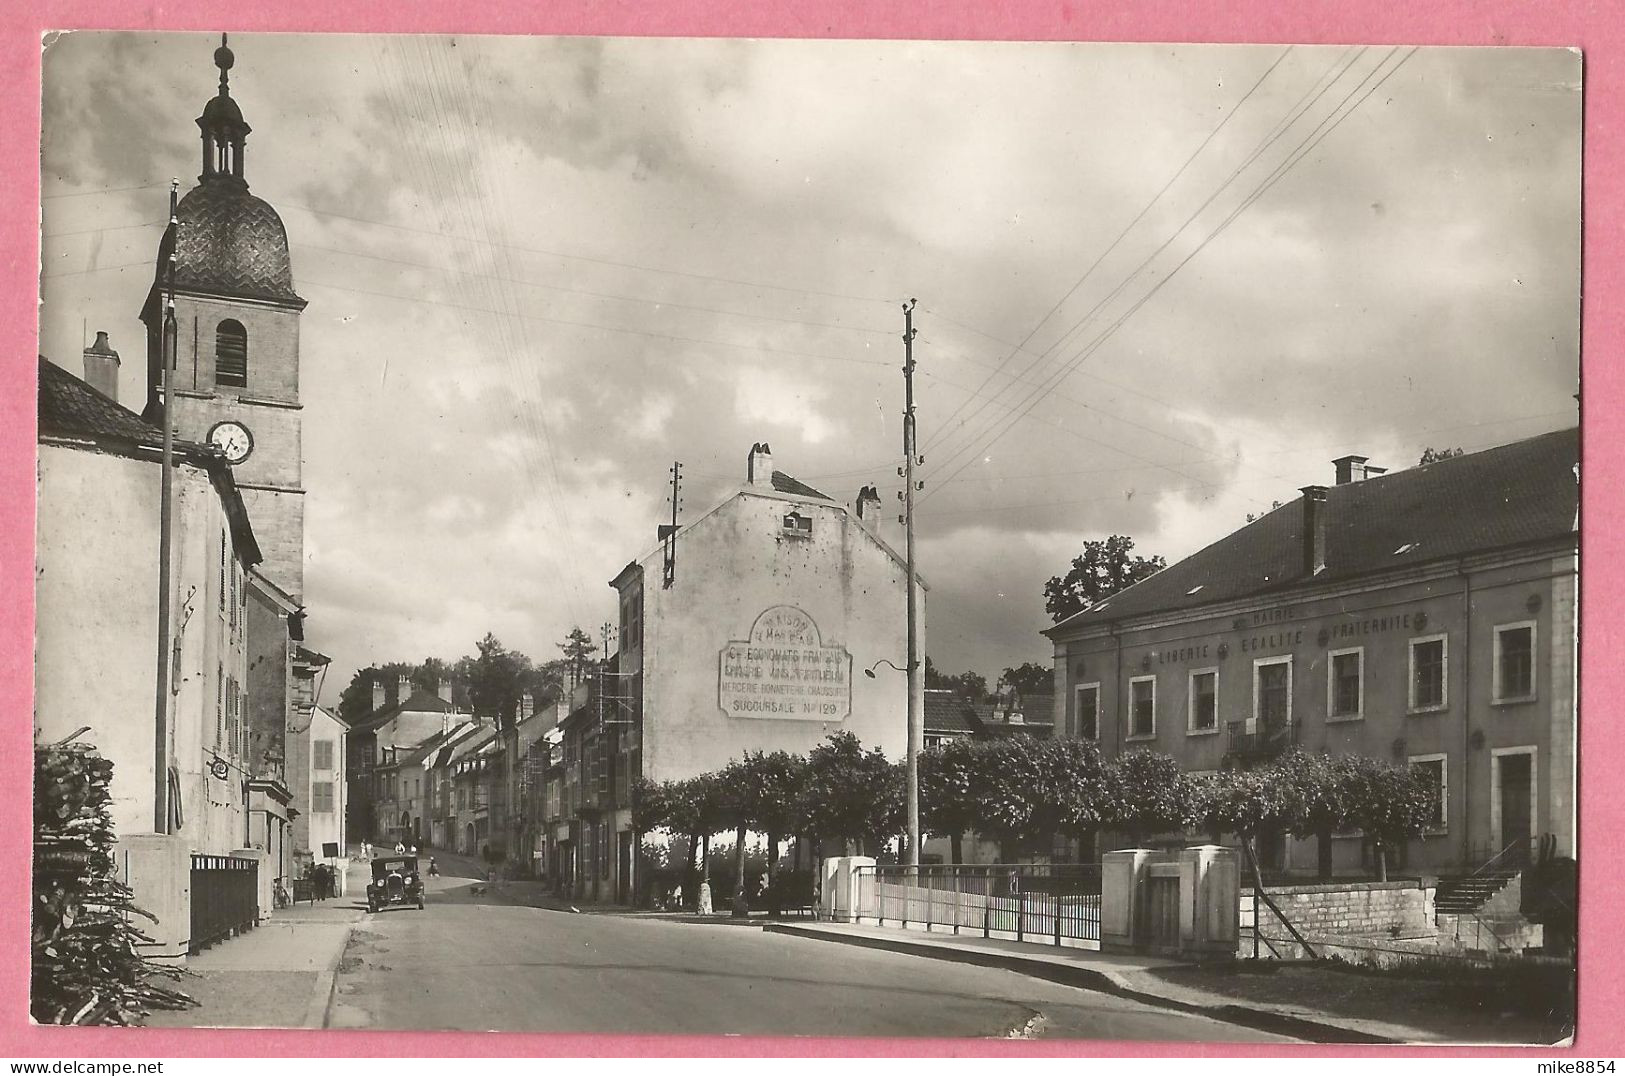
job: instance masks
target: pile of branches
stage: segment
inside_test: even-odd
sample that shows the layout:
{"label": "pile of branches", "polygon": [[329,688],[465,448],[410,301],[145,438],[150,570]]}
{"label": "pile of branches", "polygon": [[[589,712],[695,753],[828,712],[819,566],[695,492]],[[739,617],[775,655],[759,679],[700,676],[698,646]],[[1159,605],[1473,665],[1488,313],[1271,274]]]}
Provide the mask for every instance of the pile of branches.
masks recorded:
{"label": "pile of branches", "polygon": [[75,735],[64,742],[35,747],[31,1015],[39,1023],[125,1025],[140,1024],[152,1009],[180,1009],[196,1003],[189,996],[162,983],[179,979],[182,971],[147,960],[138,947],[152,939],[131,922],[132,916],[153,917],[134,906],[130,889],[117,880],[113,850],[115,836],[108,808],[113,765]]}

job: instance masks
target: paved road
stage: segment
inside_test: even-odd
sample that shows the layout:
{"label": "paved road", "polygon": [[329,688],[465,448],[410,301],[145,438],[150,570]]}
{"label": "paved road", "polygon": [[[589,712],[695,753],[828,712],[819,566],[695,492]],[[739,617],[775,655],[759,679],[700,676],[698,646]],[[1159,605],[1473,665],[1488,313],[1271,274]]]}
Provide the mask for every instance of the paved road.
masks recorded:
{"label": "paved road", "polygon": [[356,928],[339,972],[329,1023],[331,1027],[669,1034],[746,1035],[1075,1037],[1080,1038],[1273,1042],[1289,1041],[1260,1032],[996,970],[772,934],[744,925],[571,913],[511,903],[513,892],[475,894],[468,879],[430,878],[429,906],[366,915]]}

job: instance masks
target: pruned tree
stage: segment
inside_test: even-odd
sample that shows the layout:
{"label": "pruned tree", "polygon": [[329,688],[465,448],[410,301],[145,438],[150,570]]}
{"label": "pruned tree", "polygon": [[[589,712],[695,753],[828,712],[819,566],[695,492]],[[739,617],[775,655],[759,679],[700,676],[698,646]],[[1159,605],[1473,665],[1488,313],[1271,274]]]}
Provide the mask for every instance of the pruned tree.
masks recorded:
{"label": "pruned tree", "polygon": [[786,834],[795,832],[803,826],[804,791],[808,767],[807,759],[782,751],[769,753],[748,752],[743,759],[732,761],[717,775],[723,798],[722,819],[735,829],[739,884],[736,889],[733,910],[736,917],[748,914],[748,896],[745,873],[745,838],[747,830],[762,832],[767,836],[767,881],[770,898],[777,900],[774,886],[779,839]]}
{"label": "pruned tree", "polygon": [[902,766],[889,761],[879,749],[864,750],[855,734],[845,731],[834,733],[808,753],[801,814],[810,836],[835,839],[860,847],[878,842],[903,828],[905,784]]}
{"label": "pruned tree", "polygon": [[1166,567],[1166,561],[1161,556],[1141,557],[1132,555],[1134,540],[1121,535],[1112,535],[1106,539],[1086,541],[1081,554],[1073,559],[1070,570],[1064,577],[1052,577],[1045,585],[1046,609],[1057,623],[1085,610]]}
{"label": "pruned tree", "polygon": [[1104,802],[1101,814],[1112,824],[1126,830],[1137,843],[1156,833],[1187,828],[1192,819],[1192,803],[1189,784],[1173,757],[1140,748],[1121,754],[1104,767]]}
{"label": "pruned tree", "polygon": [[1387,881],[1387,848],[1408,838],[1422,835],[1438,814],[1437,790],[1427,777],[1408,767],[1389,764],[1375,759],[1351,756],[1337,761],[1342,775],[1340,794],[1344,803],[1344,824],[1362,830],[1374,842],[1379,881]]}
{"label": "pruned tree", "polygon": [[952,863],[963,863],[963,835],[976,829],[981,820],[981,810],[976,798],[985,763],[985,742],[960,736],[928,749],[919,758],[920,817],[922,830],[928,834],[950,839]]}

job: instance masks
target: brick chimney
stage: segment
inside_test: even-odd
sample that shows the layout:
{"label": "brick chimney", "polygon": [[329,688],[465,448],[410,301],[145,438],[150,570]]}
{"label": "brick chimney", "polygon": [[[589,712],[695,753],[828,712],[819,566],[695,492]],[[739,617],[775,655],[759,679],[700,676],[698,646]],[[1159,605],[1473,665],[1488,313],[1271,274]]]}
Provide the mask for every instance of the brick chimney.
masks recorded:
{"label": "brick chimney", "polygon": [[1302,487],[1303,501],[1303,567],[1305,574],[1313,576],[1323,571],[1326,566],[1326,511],[1327,487],[1312,485]]}
{"label": "brick chimney", "polygon": [[1368,457],[1356,455],[1349,455],[1333,460],[1336,477],[1336,484],[1341,485],[1360,481],[1386,473],[1386,468],[1368,466]]}
{"label": "brick chimney", "polygon": [[534,715],[534,695],[530,690],[520,692],[519,705],[519,721],[527,721]]}
{"label": "brick chimney", "polygon": [[408,675],[403,674],[398,677],[396,700],[396,704],[404,704],[411,696],[413,689]]}
{"label": "brick chimney", "polygon": [[855,505],[855,513],[864,529],[872,534],[877,533],[880,517],[881,499],[874,485],[866,485],[860,490]]}
{"label": "brick chimney", "polygon": [[771,452],[768,443],[754,443],[748,456],[747,479],[749,485],[771,487],[773,468]]}
{"label": "brick chimney", "polygon": [[448,703],[453,701],[452,693],[453,689],[452,681],[448,678],[440,678],[437,682],[437,694],[440,699]]}
{"label": "brick chimney", "polygon": [[83,356],[85,380],[90,386],[113,400],[117,401],[120,357],[110,346],[107,331],[97,331],[95,343],[84,349]]}
{"label": "brick chimney", "polygon": [[372,713],[382,710],[386,704],[386,686],[381,674],[375,674],[372,683]]}

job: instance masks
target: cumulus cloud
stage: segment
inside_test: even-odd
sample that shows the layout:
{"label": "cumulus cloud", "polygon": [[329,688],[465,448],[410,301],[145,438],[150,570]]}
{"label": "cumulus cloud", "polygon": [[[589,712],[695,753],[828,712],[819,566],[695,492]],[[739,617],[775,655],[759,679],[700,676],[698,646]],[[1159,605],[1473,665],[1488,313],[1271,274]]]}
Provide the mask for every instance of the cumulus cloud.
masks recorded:
{"label": "cumulus cloud", "polygon": [[[1566,50],[1300,48],[979,43],[249,36],[236,37],[232,92],[249,119],[248,180],[285,218],[301,295],[311,634],[342,676],[371,660],[465,653],[487,629],[541,658],[570,627],[612,617],[608,578],[652,543],[672,460],[684,461],[690,516],[739,485],[751,441],[771,440],[777,466],[848,502],[869,481],[892,503],[900,444],[902,302],[916,297],[917,400],[926,456],[920,565],[931,582],[929,651],[940,666],[984,671],[1044,657],[1042,587],[1088,538],[1129,533],[1144,551],[1183,556],[1330,473],[1330,458],[1354,451],[1404,467],[1428,444],[1477,448],[1573,423],[1578,368],[1580,65]],[[212,36],[71,33],[45,51],[43,353],[75,369],[84,329],[108,329],[124,354],[123,398],[141,394],[140,323],[171,174],[190,184],[197,156],[195,117],[215,88]]]}

